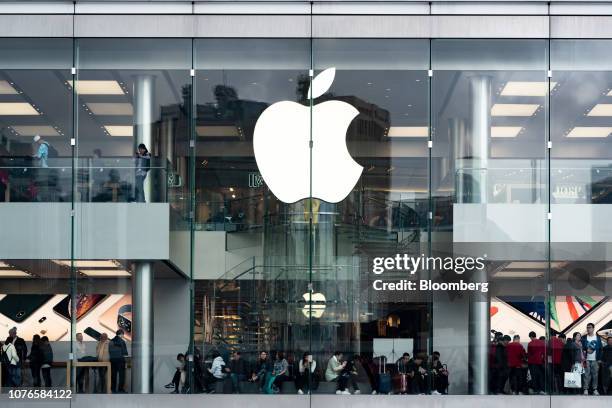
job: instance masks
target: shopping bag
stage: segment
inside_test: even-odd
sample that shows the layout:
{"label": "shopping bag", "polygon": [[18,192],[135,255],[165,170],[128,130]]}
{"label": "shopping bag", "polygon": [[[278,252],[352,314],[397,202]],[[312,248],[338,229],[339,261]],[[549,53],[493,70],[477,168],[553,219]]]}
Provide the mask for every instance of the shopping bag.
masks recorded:
{"label": "shopping bag", "polygon": [[571,388],[580,389],[581,387],[581,374],[578,372],[565,372],[564,375],[564,387],[567,388]]}

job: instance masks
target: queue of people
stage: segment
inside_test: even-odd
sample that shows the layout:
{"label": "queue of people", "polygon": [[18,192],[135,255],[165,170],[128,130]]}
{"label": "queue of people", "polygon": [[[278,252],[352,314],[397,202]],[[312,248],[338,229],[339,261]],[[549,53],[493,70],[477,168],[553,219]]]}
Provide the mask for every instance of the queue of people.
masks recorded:
{"label": "queue of people", "polygon": [[[53,349],[47,336],[34,335],[29,352],[25,340],[17,335],[17,327],[9,329],[9,335],[0,348],[0,362],[2,366],[2,371],[3,386],[10,387],[24,387],[24,371],[28,363],[32,380],[30,386],[48,388],[53,386],[51,372],[54,361]],[[82,333],[76,333],[75,354],[78,362],[109,362],[111,370],[111,392],[116,393],[124,393],[126,360],[128,353],[123,330],[119,329],[110,341],[106,333],[102,333],[96,345],[95,356],[87,355]],[[102,393],[106,392],[106,367],[95,367],[99,380],[93,391]],[[76,384],[78,393],[84,392],[84,380],[88,367],[76,367]]]}
{"label": "queue of people", "polygon": [[[295,358],[293,354],[277,351],[272,354],[272,359],[267,351],[261,351],[255,360],[250,362],[244,359],[240,351],[233,352],[227,363],[218,351],[213,351],[206,360],[196,347],[192,355],[179,353],[176,358],[176,369],[171,380],[166,386],[173,393],[213,393],[217,392],[232,393],[243,393],[247,383],[252,385],[249,392],[259,392],[265,394],[277,394],[282,392],[284,383],[294,383],[297,395],[309,394],[319,389],[322,384],[326,384],[326,392],[334,392],[339,395],[358,394],[362,393],[361,387],[366,386],[371,393],[442,394],[447,393],[448,383],[448,370],[440,360],[440,353],[435,352],[430,356],[419,354],[412,359],[407,352],[394,364],[388,364],[384,358],[368,358],[357,355],[347,357],[340,351],[335,351],[323,365],[318,364],[312,353],[304,352],[300,358]],[[386,370],[388,366],[394,380],[401,376],[406,377],[408,386],[404,388],[398,387],[387,389],[378,371]],[[191,378],[186,374],[193,363],[193,374]]]}
{"label": "queue of people", "polygon": [[[593,323],[587,323],[587,333],[583,335],[579,332],[574,332],[571,338],[566,338],[565,334],[551,335],[547,345],[545,336],[537,337],[535,332],[530,332],[526,350],[519,335],[509,336],[499,332],[495,333],[491,345],[489,359],[490,370],[489,387],[493,394],[546,394],[546,369],[548,365],[552,392],[559,394],[578,394],[589,395],[612,394],[612,337],[608,337],[605,344],[595,332]],[[578,378],[578,381],[567,381],[566,377]],[[547,346],[550,350],[547,358]]]}

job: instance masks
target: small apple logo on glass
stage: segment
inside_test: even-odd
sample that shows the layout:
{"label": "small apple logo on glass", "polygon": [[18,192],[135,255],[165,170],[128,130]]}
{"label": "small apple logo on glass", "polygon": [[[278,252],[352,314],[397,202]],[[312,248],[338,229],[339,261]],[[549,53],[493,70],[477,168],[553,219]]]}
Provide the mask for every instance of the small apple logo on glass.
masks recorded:
{"label": "small apple logo on glass", "polygon": [[302,312],[305,317],[321,318],[325,312],[326,306],[326,300],[325,296],[321,293],[311,293],[313,294],[307,293],[303,294],[303,299],[307,302],[302,309]]}
{"label": "small apple logo on glass", "polygon": [[[346,132],[349,125],[358,114],[358,110],[346,102],[332,100],[314,105],[311,118],[310,107],[291,101],[281,101],[270,106],[260,115],[254,130],[253,144],[256,161],[260,172],[265,182],[277,198],[286,203],[292,203],[311,196],[332,203],[337,203],[347,197],[359,179],[363,169],[349,154],[346,144]],[[307,96],[315,99],[324,94],[332,84],[335,76],[335,68],[328,68],[314,78]]]}

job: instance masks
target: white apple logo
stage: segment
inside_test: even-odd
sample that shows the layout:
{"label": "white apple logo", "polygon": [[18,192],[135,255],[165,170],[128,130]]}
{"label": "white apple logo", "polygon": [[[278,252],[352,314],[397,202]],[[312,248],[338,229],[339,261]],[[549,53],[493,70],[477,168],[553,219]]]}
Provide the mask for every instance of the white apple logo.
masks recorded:
{"label": "white apple logo", "polygon": [[302,312],[305,317],[321,318],[326,308],[326,300],[325,296],[321,293],[306,293],[302,295],[307,304],[303,306]]}
{"label": "white apple logo", "polygon": [[[328,101],[312,106],[312,122],[310,107],[289,101],[282,101],[269,106],[260,116],[254,129],[253,144],[256,161],[260,172],[265,182],[278,199],[286,203],[292,203],[311,196],[332,203],[336,203],[344,199],[351,191],[357,182],[363,169],[349,154],[346,144],[346,132],[349,125],[358,114],[358,110],[349,104],[341,101]],[[325,93],[331,85],[335,76],[335,68],[328,68],[313,79],[308,95],[314,99]]]}

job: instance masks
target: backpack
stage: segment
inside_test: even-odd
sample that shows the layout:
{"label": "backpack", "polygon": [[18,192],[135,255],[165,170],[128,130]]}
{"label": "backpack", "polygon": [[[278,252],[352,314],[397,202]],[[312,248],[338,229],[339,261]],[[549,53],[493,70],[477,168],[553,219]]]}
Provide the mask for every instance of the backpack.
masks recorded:
{"label": "backpack", "polygon": [[59,153],[58,153],[57,149],[47,142],[45,142],[47,146],[48,150],[48,158],[55,158],[59,157]]}
{"label": "backpack", "polygon": [[0,362],[2,365],[7,367],[11,365],[11,363],[7,354],[3,346],[0,349]]}

